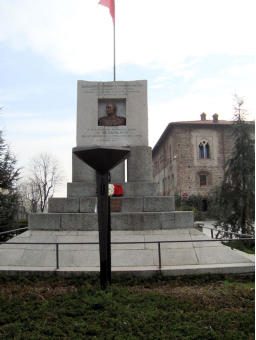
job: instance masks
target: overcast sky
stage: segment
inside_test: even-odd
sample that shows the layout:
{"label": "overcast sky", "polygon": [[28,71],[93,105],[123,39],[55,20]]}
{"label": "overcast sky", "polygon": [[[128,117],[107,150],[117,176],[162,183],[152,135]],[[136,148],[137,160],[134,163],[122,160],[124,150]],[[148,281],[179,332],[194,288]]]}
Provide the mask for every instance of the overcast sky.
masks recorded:
{"label": "overcast sky", "polygon": [[[153,147],[169,122],[200,119],[200,114],[205,111],[209,120],[214,113],[218,113],[220,119],[232,120],[233,116],[233,94],[244,98],[249,120],[254,119],[256,110],[255,80],[256,76],[256,45],[255,41],[256,23],[256,0],[116,0],[116,44],[117,80],[133,80],[148,79],[149,145]],[[41,152],[45,151],[58,157],[65,171],[66,181],[71,181],[71,149],[75,146],[77,80],[113,81],[112,19],[107,8],[98,4],[98,0],[0,0],[0,104],[3,108],[0,120],[0,128],[4,130],[4,136],[19,161],[19,166],[26,168],[31,158]]]}

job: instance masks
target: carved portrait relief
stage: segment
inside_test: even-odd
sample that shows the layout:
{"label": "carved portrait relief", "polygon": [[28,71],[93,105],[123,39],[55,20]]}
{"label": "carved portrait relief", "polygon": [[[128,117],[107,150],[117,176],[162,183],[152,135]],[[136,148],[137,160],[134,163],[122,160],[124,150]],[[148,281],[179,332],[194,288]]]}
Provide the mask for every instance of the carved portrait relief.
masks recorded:
{"label": "carved portrait relief", "polygon": [[99,102],[99,114],[98,125],[101,126],[119,126],[126,125],[125,110],[125,102],[123,101],[108,100],[108,102],[103,101]]}

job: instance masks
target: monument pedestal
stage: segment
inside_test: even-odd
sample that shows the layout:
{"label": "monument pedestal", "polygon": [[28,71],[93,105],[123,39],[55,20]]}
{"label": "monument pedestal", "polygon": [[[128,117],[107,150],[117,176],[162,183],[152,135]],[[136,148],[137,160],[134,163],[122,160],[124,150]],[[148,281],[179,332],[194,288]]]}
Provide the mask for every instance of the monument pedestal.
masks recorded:
{"label": "monument pedestal", "polygon": [[[92,147],[96,145],[109,148],[129,148],[130,152],[127,161],[127,182],[125,182],[125,175],[124,162],[111,170],[111,183],[121,185],[123,189],[123,196],[119,198],[111,198],[113,205],[119,204],[111,213],[112,230],[139,230],[185,228],[193,228],[193,212],[175,212],[174,196],[164,197],[157,196],[157,184],[153,182],[152,159],[152,151],[148,144],[147,88],[146,80],[138,81],[94,82],[78,81],[77,130],[77,147]],[[98,230],[98,226],[96,206],[96,171],[81,160],[73,152],[72,161],[72,182],[67,184],[67,198],[53,198],[49,200],[49,207],[48,214],[32,214],[29,218],[29,229],[58,230]]]}
{"label": "monument pedestal", "polygon": [[[111,212],[111,222],[112,230],[148,230],[184,228],[192,228],[194,221],[192,212],[175,211],[174,204],[174,196],[125,196],[118,198],[112,197],[111,200],[120,200],[121,212]],[[53,198],[49,199],[49,214],[40,213],[29,215],[29,228],[35,230],[98,230],[98,224],[96,208],[97,202],[95,193],[94,197],[83,197]]]}

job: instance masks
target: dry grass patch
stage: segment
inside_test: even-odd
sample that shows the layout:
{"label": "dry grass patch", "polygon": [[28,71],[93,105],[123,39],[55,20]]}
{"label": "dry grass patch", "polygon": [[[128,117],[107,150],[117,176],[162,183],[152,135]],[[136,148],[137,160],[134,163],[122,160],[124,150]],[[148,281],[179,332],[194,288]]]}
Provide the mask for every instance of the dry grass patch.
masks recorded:
{"label": "dry grass patch", "polygon": [[69,292],[73,292],[77,291],[77,287],[74,285],[67,285],[66,282],[62,282],[58,281],[54,283],[55,282],[36,281],[38,282],[30,282],[27,284],[21,284],[14,282],[10,282],[3,284],[1,284],[0,289],[0,297],[4,298],[8,298],[8,300],[12,300],[14,298],[25,298],[29,296],[33,296],[39,299],[44,300],[61,295],[63,295]]}
{"label": "dry grass patch", "polygon": [[157,286],[147,287],[139,285],[131,287],[129,287],[129,290],[139,293],[154,293],[168,296],[176,298],[176,299],[189,301],[208,310],[230,309],[231,310],[243,310],[245,306],[250,309],[254,309],[254,301],[255,291],[254,287],[238,284],[226,284],[224,280],[213,284],[209,284],[186,286],[188,285],[180,286],[172,283],[167,283]]}

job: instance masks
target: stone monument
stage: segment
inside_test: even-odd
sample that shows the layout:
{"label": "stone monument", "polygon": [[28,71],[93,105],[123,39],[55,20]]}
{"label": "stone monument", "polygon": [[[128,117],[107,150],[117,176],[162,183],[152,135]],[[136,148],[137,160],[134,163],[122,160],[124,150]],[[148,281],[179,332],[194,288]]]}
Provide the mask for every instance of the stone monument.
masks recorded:
{"label": "stone monument", "polygon": [[[100,272],[102,289],[111,281],[111,266],[116,273],[151,274],[162,271],[164,275],[175,275],[211,273],[241,273],[254,272],[254,262],[236,254],[230,248],[213,242],[200,242],[207,237],[193,227],[193,212],[175,211],[174,196],[157,196],[157,184],[153,182],[151,149],[148,144],[147,99],[147,81],[88,82],[79,80],[78,85],[77,126],[77,142],[72,151],[73,157],[73,167],[72,182],[67,184],[67,197],[49,199],[48,213],[30,214],[29,219],[29,230],[11,240],[22,244],[7,243],[0,246],[0,271],[18,271],[61,272],[70,275],[81,272],[92,273]],[[111,183],[121,185],[123,189],[123,196],[111,197],[112,213],[109,212],[109,199],[107,195],[108,181],[108,170],[111,170]],[[160,246],[164,241],[172,241],[169,245]],[[101,215],[99,211],[104,211],[105,216]],[[127,156],[127,162],[121,162]],[[149,244],[144,242],[152,242],[157,244]],[[111,236],[113,241],[110,248]],[[126,244],[112,244],[121,242]]]}
{"label": "stone monument", "polygon": [[[112,147],[129,148],[130,152],[127,160],[111,170],[111,182],[123,186],[123,197],[111,197],[112,205],[111,224],[113,230],[133,230],[187,228],[193,227],[193,212],[175,212],[174,196],[157,196],[156,183],[153,182],[152,159],[152,149],[148,145],[147,83],[145,80],[133,81],[96,82],[78,81],[77,112],[77,147]],[[98,224],[96,208],[96,174],[94,169],[83,162],[72,152],[72,182],[67,184],[67,198],[53,198],[49,200],[48,214],[31,214],[29,218],[29,228],[36,230],[98,230]]]}

